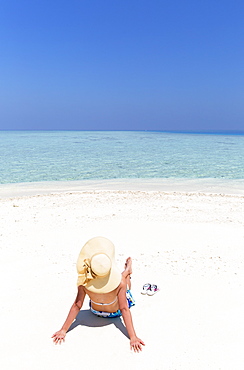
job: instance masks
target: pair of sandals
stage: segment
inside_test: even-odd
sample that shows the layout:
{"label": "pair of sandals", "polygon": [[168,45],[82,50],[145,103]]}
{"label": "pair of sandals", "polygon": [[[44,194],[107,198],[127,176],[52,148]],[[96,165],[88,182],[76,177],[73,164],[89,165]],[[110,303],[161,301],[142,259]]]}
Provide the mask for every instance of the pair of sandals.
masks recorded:
{"label": "pair of sandals", "polygon": [[148,283],[143,285],[143,290],[142,288],[141,294],[146,294],[150,296],[154,295],[159,289],[157,285]]}

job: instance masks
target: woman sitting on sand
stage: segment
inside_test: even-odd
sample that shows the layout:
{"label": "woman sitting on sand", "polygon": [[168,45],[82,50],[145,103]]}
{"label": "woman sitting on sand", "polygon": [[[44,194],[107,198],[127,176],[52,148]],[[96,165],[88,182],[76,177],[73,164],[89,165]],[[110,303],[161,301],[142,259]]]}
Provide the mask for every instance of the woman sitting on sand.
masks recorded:
{"label": "woman sitting on sand", "polygon": [[78,281],[78,291],[77,296],[61,329],[55,333],[52,337],[55,344],[62,343],[70,326],[82,307],[86,293],[90,299],[90,309],[93,314],[103,317],[115,317],[122,316],[130,338],[130,347],[136,352],[142,350],[143,341],[137,337],[133,325],[131,313],[129,308],[133,303],[133,299],[130,291],[131,285],[130,276],[132,272],[132,262],[131,258],[126,259],[125,269],[121,275],[115,263],[114,252],[114,245],[108,239],[101,237],[97,237],[90,240],[85,244],[80,253],[77,261]]}

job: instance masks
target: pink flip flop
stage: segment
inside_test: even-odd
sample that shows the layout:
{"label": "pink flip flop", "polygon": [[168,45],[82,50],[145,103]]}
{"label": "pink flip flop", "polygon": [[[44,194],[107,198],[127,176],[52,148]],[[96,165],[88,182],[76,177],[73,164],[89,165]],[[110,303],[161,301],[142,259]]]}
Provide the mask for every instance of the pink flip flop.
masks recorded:
{"label": "pink flip flop", "polygon": [[159,292],[159,287],[158,289],[157,285],[153,284],[151,284],[149,289],[146,291],[147,295],[151,296],[154,295],[158,290]]}

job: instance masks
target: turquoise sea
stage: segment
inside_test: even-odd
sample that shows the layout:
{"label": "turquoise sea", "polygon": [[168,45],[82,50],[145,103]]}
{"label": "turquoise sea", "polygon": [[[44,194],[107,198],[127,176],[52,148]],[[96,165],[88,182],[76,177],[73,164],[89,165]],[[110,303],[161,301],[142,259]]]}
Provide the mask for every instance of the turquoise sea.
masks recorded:
{"label": "turquoise sea", "polygon": [[215,179],[244,179],[244,136],[240,135],[202,134],[192,134],[157,132],[130,131],[0,131],[0,184],[8,184],[30,182],[57,181],[95,180],[110,179],[202,179],[206,178]]}

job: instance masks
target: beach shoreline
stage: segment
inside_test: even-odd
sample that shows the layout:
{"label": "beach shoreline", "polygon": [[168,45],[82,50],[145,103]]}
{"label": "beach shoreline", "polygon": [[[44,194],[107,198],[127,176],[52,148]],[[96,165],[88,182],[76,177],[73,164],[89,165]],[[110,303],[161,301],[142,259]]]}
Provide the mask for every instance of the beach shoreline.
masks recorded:
{"label": "beach shoreline", "polygon": [[74,192],[94,190],[105,190],[118,191],[122,190],[141,191],[152,191],[175,192],[195,193],[218,194],[240,195],[244,195],[244,181],[239,179],[235,180],[223,179],[180,179],[124,179],[102,180],[61,181],[26,182],[20,183],[0,184],[0,198],[18,197],[25,196],[67,192]]}

